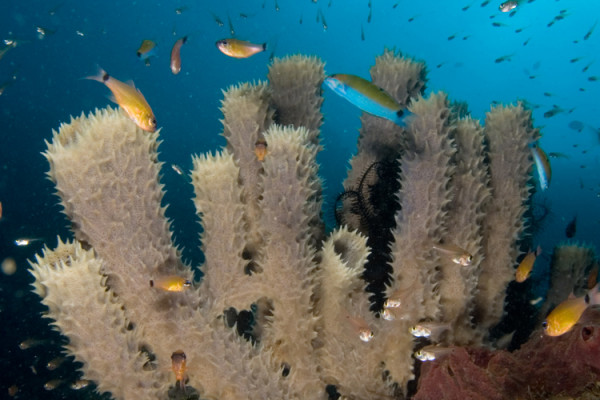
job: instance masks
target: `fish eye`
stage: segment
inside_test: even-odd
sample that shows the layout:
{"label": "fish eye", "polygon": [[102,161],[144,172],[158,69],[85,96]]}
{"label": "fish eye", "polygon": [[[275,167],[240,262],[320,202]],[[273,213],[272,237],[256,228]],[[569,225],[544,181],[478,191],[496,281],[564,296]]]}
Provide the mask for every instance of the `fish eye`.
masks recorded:
{"label": "fish eye", "polygon": [[157,124],[156,118],[155,120],[154,117],[151,121],[151,124],[154,126],[158,125]]}
{"label": "fish eye", "polygon": [[191,286],[192,282],[189,280],[185,280],[184,284],[183,285],[187,287],[187,286]]}
{"label": "fish eye", "polygon": [[543,329],[547,329],[548,325],[547,321],[543,321],[542,324]]}

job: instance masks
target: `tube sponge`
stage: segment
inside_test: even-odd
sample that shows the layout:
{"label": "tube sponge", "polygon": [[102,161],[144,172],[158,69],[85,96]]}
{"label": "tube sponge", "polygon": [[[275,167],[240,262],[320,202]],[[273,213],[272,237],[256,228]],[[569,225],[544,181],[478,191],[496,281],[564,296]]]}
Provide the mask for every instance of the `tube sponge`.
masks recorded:
{"label": "tube sponge", "polygon": [[318,144],[318,134],[323,118],[320,110],[323,99],[320,94],[322,84],[325,78],[323,62],[317,58],[300,55],[293,55],[282,58],[275,58],[269,68],[268,78],[272,93],[273,106],[277,109],[276,121],[281,125],[293,125],[297,127],[305,127],[309,132],[310,140]]}
{"label": "tube sponge", "polygon": [[[69,338],[68,351],[77,361],[82,363],[82,370],[86,378],[96,381],[100,393],[110,391],[115,398],[125,399],[144,398],[160,398],[166,389],[158,382],[165,382],[166,375],[163,371],[146,368],[149,361],[147,354],[140,352],[144,345],[144,340],[138,329],[132,327],[124,312],[124,305],[116,295],[106,285],[106,277],[103,273],[103,261],[95,256],[94,250],[84,250],[79,242],[71,242],[63,243],[60,241],[55,252],[45,248],[42,256],[36,256],[36,262],[32,262],[30,271],[35,279],[34,290],[40,297],[49,310],[47,316],[55,321],[54,325]],[[109,335],[106,327],[110,327]]]}
{"label": "tube sponge", "polygon": [[550,309],[556,306],[568,297],[572,293],[576,296],[581,296],[585,294],[588,289],[587,284],[588,276],[597,261],[593,248],[573,242],[566,242],[556,246],[552,255],[551,268],[550,287],[546,296],[546,300],[540,311],[540,316],[545,316]]}
{"label": "tube sponge", "polygon": [[[356,155],[351,158],[350,163],[351,168],[348,172],[348,176],[344,182],[344,189],[349,190],[357,187],[364,173],[376,161],[392,161],[397,159],[403,148],[403,128],[388,120],[363,113],[361,117],[361,127],[359,131],[358,147]],[[385,50],[383,54],[377,57],[375,63],[370,70],[372,82],[386,91],[404,108],[408,106],[410,99],[418,96],[423,91],[425,82],[424,78],[425,64],[414,61],[390,50]],[[366,235],[367,230],[356,218],[348,221],[353,229],[358,229]],[[370,177],[364,185],[375,185],[375,177]],[[346,210],[350,207],[347,203],[343,205]]]}
{"label": "tube sponge", "polygon": [[458,266],[446,257],[441,259],[439,264],[440,270],[439,290],[440,294],[441,320],[453,327],[448,330],[446,341],[453,344],[473,344],[477,336],[473,331],[471,321],[474,307],[473,303],[479,275],[479,266],[484,257],[481,241],[483,236],[482,225],[486,216],[483,210],[490,196],[489,181],[489,171],[485,161],[484,132],[478,121],[466,118],[455,121],[454,142],[457,150],[453,160],[455,166],[452,178],[453,196],[448,206],[448,217],[444,236],[445,240],[467,250],[473,257],[470,265]]}
{"label": "tube sponge", "polygon": [[365,291],[365,284],[361,277],[369,252],[365,237],[356,232],[351,232],[346,228],[340,228],[329,236],[320,252],[319,283],[316,296],[316,307],[317,313],[326,317],[321,320],[318,353],[322,371],[322,378],[325,383],[335,385],[340,393],[351,394],[356,398],[365,399],[387,398],[391,392],[386,381],[380,354],[377,350],[378,330],[372,340],[366,343],[360,341],[358,334],[349,319],[361,319],[374,331],[379,324],[369,309],[370,302]]}
{"label": "tube sponge", "polygon": [[483,224],[483,246],[485,257],[481,264],[475,304],[476,321],[482,328],[487,329],[499,321],[503,313],[506,286],[514,277],[514,267],[519,252],[516,240],[524,233],[525,226],[523,217],[526,209],[526,202],[533,187],[528,183],[531,178],[532,164],[529,145],[539,138],[539,131],[532,126],[531,111],[524,109],[522,104],[515,106],[501,106],[493,108],[486,116],[485,131],[489,148],[489,160],[491,197],[484,210],[486,214]]}

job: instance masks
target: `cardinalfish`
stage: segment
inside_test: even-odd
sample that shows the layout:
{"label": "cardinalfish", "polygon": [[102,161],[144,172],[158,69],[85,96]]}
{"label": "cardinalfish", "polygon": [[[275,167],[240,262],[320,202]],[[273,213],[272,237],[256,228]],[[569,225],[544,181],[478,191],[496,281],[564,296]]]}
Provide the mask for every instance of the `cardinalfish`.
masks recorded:
{"label": "cardinalfish", "polygon": [[57,369],[66,359],[65,357],[61,356],[57,357],[56,357],[48,362],[46,365],[46,368],[51,371]]}
{"label": "cardinalfish", "polygon": [[185,383],[187,379],[186,368],[186,357],[185,353],[181,350],[176,350],[178,351],[173,352],[171,356],[172,364],[172,369],[175,375],[176,379],[176,383],[181,390],[185,391]]}
{"label": "cardinalfish", "polygon": [[138,58],[145,62],[146,67],[150,65],[150,58],[156,55],[156,43],[151,40],[143,40],[141,44],[136,53]]}
{"label": "cardinalfish", "polygon": [[453,262],[462,266],[467,266],[471,264],[473,258],[471,254],[465,250],[460,247],[450,243],[445,244],[436,244],[431,247],[436,250],[445,255],[449,256]]}
{"label": "cardinalfish", "polygon": [[390,95],[381,88],[370,82],[358,76],[347,74],[335,74],[326,78],[324,82],[326,86],[333,90],[337,94],[345,99],[363,111],[376,116],[390,120],[400,126],[404,126],[403,118],[404,112],[398,102]]}
{"label": "cardinalfish", "polygon": [[414,353],[414,357],[423,362],[428,361],[433,361],[443,356],[450,354],[453,350],[453,348],[446,347],[434,345],[428,345]]}
{"label": "cardinalfish", "polygon": [[70,388],[74,390],[78,390],[83,389],[89,385],[90,383],[90,381],[85,379],[80,379],[75,381],[70,384]]}
{"label": "cardinalfish", "polygon": [[35,242],[42,240],[41,238],[19,238],[14,241],[15,244],[20,247],[27,246],[32,243]]}
{"label": "cardinalfish", "polygon": [[48,343],[48,341],[44,339],[40,339],[28,338],[20,343],[19,346],[20,349],[23,350],[29,349],[35,347]]}
{"label": "cardinalfish", "polygon": [[259,138],[255,143],[255,145],[254,152],[256,156],[258,161],[262,162],[264,159],[267,153],[267,143],[264,138]]}
{"label": "cardinalfish", "polygon": [[414,283],[403,288],[396,289],[395,291],[391,293],[384,303],[384,309],[381,314],[382,318],[385,320],[391,321],[396,319],[400,319],[402,320],[406,319],[410,316],[406,313],[400,314],[397,312],[403,303],[403,299],[409,298],[412,296],[414,289]]}
{"label": "cardinalfish", "polygon": [[175,164],[171,164],[171,168],[178,174],[183,176],[183,172],[179,166]]}
{"label": "cardinalfish", "polygon": [[549,336],[559,336],[569,332],[578,321],[586,309],[590,306],[600,304],[600,294],[598,291],[598,284],[583,296],[579,297],[575,297],[572,295],[561,303],[555,308],[550,313],[542,324],[545,334]]}
{"label": "cardinalfish", "polygon": [[176,75],[180,72],[181,68],[181,56],[180,54],[181,48],[187,41],[187,36],[183,36],[185,37],[179,39],[175,42],[171,51],[170,66],[172,73]]}
{"label": "cardinalfish", "polygon": [[358,335],[361,341],[365,342],[369,342],[374,336],[373,332],[367,323],[362,317],[358,316],[352,316],[347,313],[346,318],[349,322],[351,324],[352,328]]}
{"label": "cardinalfish", "polygon": [[531,151],[536,167],[538,175],[540,187],[543,191],[549,188],[550,183],[552,174],[550,162],[546,154],[536,143],[530,144]]}
{"label": "cardinalfish", "polygon": [[146,131],[153,132],[156,130],[157,124],[155,117],[148,103],[141,92],[133,84],[129,85],[114,78],[100,67],[97,75],[85,78],[95,80],[104,84],[110,89],[112,93],[111,100],[119,105],[136,124],[137,126]]}
{"label": "cardinalfish", "polygon": [[424,322],[411,326],[408,331],[415,337],[426,337],[433,341],[437,341],[442,333],[450,329],[449,324],[446,324],[437,322]]}
{"label": "cardinalfish", "polygon": [[236,58],[247,58],[252,56],[258,53],[266,51],[267,46],[266,43],[258,44],[253,43],[232,38],[227,39],[223,39],[216,42],[216,47],[224,54],[231,57]]}
{"label": "cardinalfish", "polygon": [[54,379],[49,381],[44,384],[44,389],[48,391],[54,390],[55,389],[60,386],[64,383],[64,380],[60,379]]}
{"label": "cardinalfish", "polygon": [[530,251],[522,260],[516,270],[515,277],[516,282],[521,283],[528,279],[532,271],[533,267],[535,263],[536,257],[540,255],[542,251],[539,245],[535,251]]}
{"label": "cardinalfish", "polygon": [[150,287],[154,287],[170,292],[181,292],[192,286],[192,282],[185,278],[175,275],[171,276],[167,276],[152,280],[149,281]]}

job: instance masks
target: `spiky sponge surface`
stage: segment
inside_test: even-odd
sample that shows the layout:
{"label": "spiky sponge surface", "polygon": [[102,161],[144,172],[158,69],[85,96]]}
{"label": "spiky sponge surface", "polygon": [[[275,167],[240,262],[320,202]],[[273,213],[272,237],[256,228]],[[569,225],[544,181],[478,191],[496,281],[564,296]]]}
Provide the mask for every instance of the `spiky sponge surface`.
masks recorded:
{"label": "spiky sponge surface", "polygon": [[[83,364],[82,369],[86,378],[96,381],[99,392],[111,392],[114,397],[120,399],[160,399],[162,394],[157,383],[165,380],[165,376],[161,371],[144,369],[144,365],[148,360],[146,354],[140,352],[144,342],[137,329],[132,327],[125,315],[122,302],[106,285],[106,276],[102,273],[103,265],[102,260],[96,257],[93,250],[83,250],[79,242],[60,243],[55,251],[45,248],[42,256],[37,256],[30,271],[36,280],[33,285],[36,293],[42,297],[42,301],[49,309],[47,317],[54,320],[53,325],[69,338],[69,343],[66,347],[69,354]],[[110,334],[107,334],[106,327],[110,327]]]}
{"label": "spiky sponge surface", "polygon": [[478,292],[475,299],[477,320],[482,328],[488,328],[499,321],[503,313],[506,286],[514,277],[514,267],[519,253],[517,241],[525,230],[524,214],[526,209],[525,202],[529,197],[532,186],[528,183],[531,178],[532,164],[529,145],[540,137],[538,130],[533,128],[531,113],[520,104],[516,106],[497,106],[486,114],[485,129],[489,150],[490,183],[492,195],[485,208],[486,217],[483,222],[483,245],[486,258],[482,261],[478,285]]}
{"label": "spiky sponge surface", "polygon": [[320,110],[323,99],[321,95],[321,86],[325,78],[324,71],[324,63],[316,57],[300,55],[293,55],[282,58],[276,58],[269,67],[268,79],[272,92],[273,103],[277,111],[277,118],[276,122],[282,125],[293,125],[297,127],[305,127],[309,132],[310,140],[316,143],[318,139],[319,129],[322,123],[323,117]]}

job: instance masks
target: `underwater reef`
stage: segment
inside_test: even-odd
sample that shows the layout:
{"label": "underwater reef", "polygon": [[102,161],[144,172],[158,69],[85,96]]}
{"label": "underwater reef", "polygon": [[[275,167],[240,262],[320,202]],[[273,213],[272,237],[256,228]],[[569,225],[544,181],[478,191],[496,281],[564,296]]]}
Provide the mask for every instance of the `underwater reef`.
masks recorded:
{"label": "underwater reef", "polygon": [[[555,339],[537,334],[516,353],[492,353],[489,331],[503,318],[507,284],[512,281],[526,226],[525,216],[532,191],[532,165],[529,144],[540,138],[529,111],[520,104],[491,108],[483,124],[459,113],[443,92],[424,97],[425,65],[395,52],[386,50],[371,69],[371,79],[410,111],[405,128],[381,118],[363,113],[358,144],[336,213],[343,225],[327,235],[321,212],[323,197],[316,159],[319,146],[324,65],[318,58],[296,55],[272,61],[266,82],[236,84],[225,91],[221,109],[225,149],[193,158],[194,203],[202,225],[203,279],[185,290],[165,291],[148,282],[174,276],[193,281],[193,267],[182,262],[165,215],[158,154],[159,132],[143,132],[122,111],[109,108],[71,119],[54,132],[45,155],[64,210],[71,223],[75,238],[43,251],[32,264],[34,289],[48,309],[47,317],[69,340],[65,350],[79,362],[85,378],[96,382],[98,392],[110,392],[114,399],[366,399],[415,398],[505,398],[528,388],[523,379],[557,380],[541,368],[547,353],[565,347],[577,360],[597,353],[599,317],[591,312],[570,334]],[[555,385],[554,395],[564,391],[575,394],[597,378],[597,361],[587,359],[570,372],[578,377],[575,386]],[[413,353],[432,341],[447,352],[422,366]],[[435,246],[458,246],[473,255],[469,265],[459,265]],[[409,329],[420,321],[436,327],[437,335],[429,340],[415,338]],[[185,353],[185,374],[176,378],[171,356]],[[462,382],[493,370],[495,375],[470,386]],[[256,143],[267,143],[266,155],[257,158]],[[385,300],[395,303],[383,311]]]}

